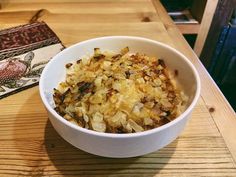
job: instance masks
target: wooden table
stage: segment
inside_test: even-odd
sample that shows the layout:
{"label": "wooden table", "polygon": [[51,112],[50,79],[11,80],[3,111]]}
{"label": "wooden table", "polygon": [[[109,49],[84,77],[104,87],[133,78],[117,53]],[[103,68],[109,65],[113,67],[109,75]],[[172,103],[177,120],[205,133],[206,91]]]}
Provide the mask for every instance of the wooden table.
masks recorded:
{"label": "wooden table", "polygon": [[176,48],[188,57],[197,69],[200,75],[202,84],[201,97],[186,128],[179,138],[166,147],[158,151],[141,157],[125,159],[113,159],[98,157],[84,152],[72,146],[63,140],[55,131],[48,120],[47,115],[39,96],[38,86],[0,100],[0,176],[68,176],[72,175],[85,176],[174,176],[236,176],[236,115],[201,63],[171,20],[158,0],[132,0],[128,1],[124,0],[114,1],[105,0],[101,1],[89,0],[88,2],[71,0],[64,3],[59,0],[32,1],[2,0],[0,8],[0,29],[27,23],[32,19],[44,20],[57,34],[66,46],[94,37],[113,35],[127,35],[140,36],[160,41]]}

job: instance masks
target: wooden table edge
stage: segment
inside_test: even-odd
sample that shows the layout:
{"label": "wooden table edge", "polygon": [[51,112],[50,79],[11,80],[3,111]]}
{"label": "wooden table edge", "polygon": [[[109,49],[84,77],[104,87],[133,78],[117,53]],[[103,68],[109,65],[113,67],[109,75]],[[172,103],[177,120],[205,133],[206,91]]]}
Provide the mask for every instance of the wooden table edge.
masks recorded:
{"label": "wooden table edge", "polygon": [[[235,112],[212,78],[203,65],[197,56],[193,51],[193,50],[189,45],[179,30],[168,15],[165,9],[161,4],[160,0],[151,0],[156,10],[157,14],[161,19],[166,29],[172,40],[176,38],[176,41],[180,41],[183,45],[175,47],[182,52],[192,61],[196,68],[199,73],[202,85],[201,90],[201,96],[207,107],[212,118],[213,119],[227,146],[227,147],[231,154],[235,163],[236,163],[236,128],[235,130],[236,122],[236,116]],[[211,91],[213,92],[209,92],[209,88]]]}

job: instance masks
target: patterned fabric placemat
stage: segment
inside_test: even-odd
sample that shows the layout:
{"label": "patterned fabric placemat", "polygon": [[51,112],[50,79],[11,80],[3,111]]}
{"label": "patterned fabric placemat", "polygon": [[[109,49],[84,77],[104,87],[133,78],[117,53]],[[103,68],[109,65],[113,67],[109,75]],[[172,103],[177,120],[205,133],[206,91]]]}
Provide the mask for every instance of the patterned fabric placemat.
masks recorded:
{"label": "patterned fabric placemat", "polygon": [[48,26],[45,22],[37,22],[35,23],[28,24],[6,29],[0,31],[0,99],[7,96],[38,84],[41,72],[49,60],[58,53],[65,48],[58,37],[56,35]]}

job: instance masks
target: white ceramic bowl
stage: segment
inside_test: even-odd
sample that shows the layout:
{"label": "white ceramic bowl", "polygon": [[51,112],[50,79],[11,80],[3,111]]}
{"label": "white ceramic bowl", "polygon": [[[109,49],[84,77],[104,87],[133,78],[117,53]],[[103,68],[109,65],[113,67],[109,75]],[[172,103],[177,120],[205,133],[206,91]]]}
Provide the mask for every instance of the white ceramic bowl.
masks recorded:
{"label": "white ceramic bowl", "polygon": [[[178,136],[184,128],[187,121],[190,117],[192,111],[198,100],[200,93],[200,80],[197,71],[187,58],[182,54],[176,50],[160,42],[138,37],[118,36],[97,38],[78,43],[64,50],[55,56],[46,66],[41,76],[39,87],[42,100],[46,108],[50,120],[53,126],[60,135],[67,141],[76,147],[87,152],[101,156],[121,158],[138,156],[153,152],[165,146],[178,137]],[[149,56],[155,56],[163,59],[169,68],[178,70],[178,82],[182,85],[185,92],[189,97],[190,101],[186,111],[174,120],[160,127],[150,130],[138,133],[128,134],[116,134],[95,132],[95,131],[84,129],[69,122],[62,117],[54,110],[53,93],[53,88],[57,87],[59,82],[63,81],[65,77],[65,64],[77,60],[86,54],[93,54],[93,49],[98,47],[102,50],[107,50],[118,51],[127,46],[128,46],[131,52],[138,52],[147,54]]]}

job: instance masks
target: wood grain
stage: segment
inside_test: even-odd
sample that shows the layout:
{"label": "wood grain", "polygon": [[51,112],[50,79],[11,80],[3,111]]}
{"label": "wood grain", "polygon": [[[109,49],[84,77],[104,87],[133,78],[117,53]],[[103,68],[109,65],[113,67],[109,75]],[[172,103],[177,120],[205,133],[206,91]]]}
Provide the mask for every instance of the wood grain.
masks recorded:
{"label": "wood grain", "polygon": [[[61,0],[30,1],[23,1],[3,0],[1,5],[0,14],[0,29],[26,23],[41,9],[45,9],[38,20],[45,20],[67,46],[89,38],[108,35],[133,35],[146,37],[166,43],[176,48],[186,55],[196,67],[201,77],[202,85],[201,96],[189,122],[180,137],[166,147],[156,152],[141,157],[124,159],[104,158],[92,155],[75,148],[60,137],[55,131],[48,120],[47,115],[39,97],[38,86],[0,100],[0,176],[114,176],[123,177],[138,176],[143,177],[150,176],[219,176],[236,176],[236,167],[235,163],[236,155],[235,134],[236,136],[235,126],[236,122],[234,113],[198,59],[167,15],[164,9],[158,1],[139,0],[125,1],[89,1],[75,1],[71,0],[65,3]],[[209,107],[214,107],[214,112],[209,112]]]}
{"label": "wood grain", "polygon": [[209,31],[213,17],[215,13],[216,8],[218,3],[218,0],[207,0],[207,1],[204,13],[202,19],[199,31],[201,31],[202,32],[198,34],[197,37],[194,47],[194,50],[198,57],[199,57],[201,53],[203,48]]}
{"label": "wood grain", "polygon": [[197,34],[199,33],[200,25],[198,24],[176,24],[176,25],[182,34]]}

